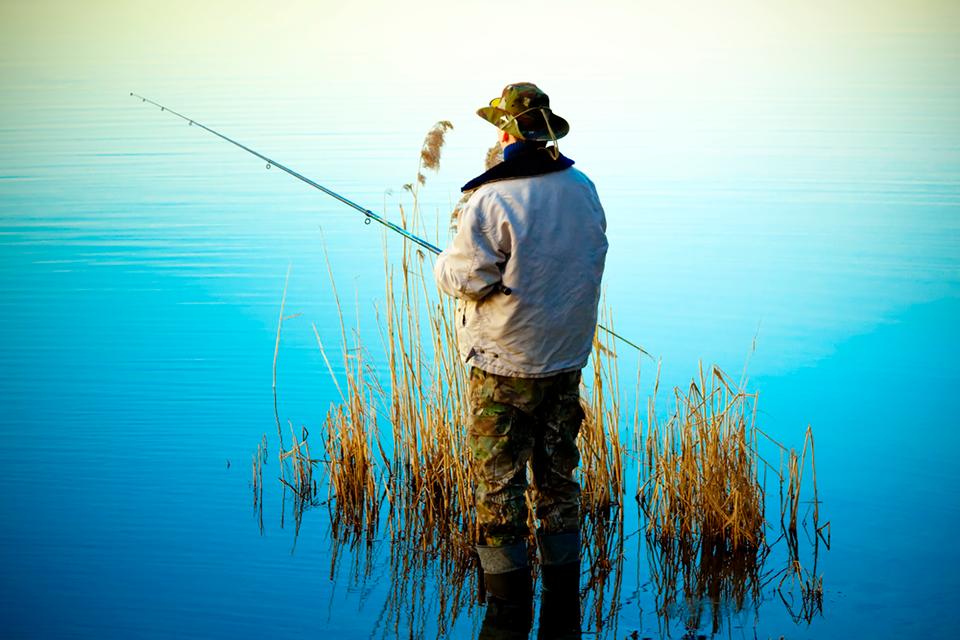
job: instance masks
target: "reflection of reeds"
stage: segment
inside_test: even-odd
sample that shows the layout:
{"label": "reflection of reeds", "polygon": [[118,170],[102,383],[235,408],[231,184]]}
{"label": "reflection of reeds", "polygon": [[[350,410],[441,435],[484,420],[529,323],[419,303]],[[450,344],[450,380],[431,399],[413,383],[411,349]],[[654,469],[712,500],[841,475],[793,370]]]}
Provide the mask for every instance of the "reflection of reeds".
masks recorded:
{"label": "reflection of reeds", "polygon": [[[781,483],[781,530],[788,549],[788,564],[767,581],[771,582],[780,575],[777,591],[795,622],[805,621],[808,625],[814,616],[822,613],[823,577],[816,572],[821,539],[829,550],[829,537],[830,523],[819,526],[819,505],[816,480],[814,442],[812,430],[808,425],[801,455],[793,447],[788,452],[780,445],[781,452],[787,453],[786,469],[779,472]],[[809,569],[801,565],[798,535],[798,526],[802,523],[806,531],[807,517],[812,509],[812,563]],[[802,481],[806,467],[808,448],[810,455],[810,473],[812,477],[812,499],[801,522],[799,516]],[[798,608],[793,596],[793,586],[800,586],[800,603]],[[827,529],[827,538],[823,536],[823,529]],[[784,484],[787,490],[784,496]],[[789,588],[784,592],[785,584]]]}
{"label": "reflection of reeds", "polygon": [[391,548],[389,593],[383,608],[383,616],[386,620],[386,625],[394,629],[408,628],[410,637],[424,637],[424,632],[432,623],[436,624],[436,637],[447,637],[462,612],[471,610],[474,604],[473,591],[471,587],[471,566],[453,554],[426,551],[395,543]]}
{"label": "reflection of reeds", "polygon": [[306,428],[302,427],[301,436],[299,440],[291,424],[291,430],[293,446],[289,451],[281,451],[279,457],[281,464],[288,462],[292,468],[292,472],[289,477],[291,482],[280,480],[284,485],[293,492],[296,497],[305,502],[311,501],[317,493],[317,484],[313,477],[313,470],[320,460],[311,458],[307,439],[309,434]]}
{"label": "reflection of reeds", "polygon": [[[781,578],[777,586],[777,591],[781,599],[796,622],[805,621],[808,625],[816,614],[822,614],[823,576],[817,574],[817,566],[819,546],[819,539],[814,535],[812,569],[805,568],[801,565],[797,532],[792,530],[785,533],[789,555],[787,566],[769,580],[780,574]],[[800,589],[800,602],[797,608],[793,592],[794,585],[798,585]],[[789,587],[785,593],[784,588],[785,582]]]}
{"label": "reflection of reeds", "polygon": [[587,571],[585,612],[584,617],[587,628],[595,629],[598,634],[608,632],[617,638],[617,627],[622,587],[624,555],[624,525],[621,510],[617,510],[617,517],[613,520],[591,517],[585,518],[582,533],[584,544],[583,553]]}
{"label": "reflection of reeds", "polygon": [[656,612],[662,626],[669,627],[671,618],[682,615],[686,627],[690,629],[702,628],[704,615],[708,613],[711,633],[715,634],[721,631],[723,616],[731,611],[739,611],[749,604],[756,605],[760,599],[760,569],[766,556],[766,550],[742,546],[736,549],[729,548],[716,538],[704,538],[689,540],[665,537],[660,539],[648,538],[648,556],[657,604]]}
{"label": "reflection of reeds", "polygon": [[301,436],[299,440],[291,423],[290,425],[293,445],[290,450],[284,451],[282,447],[279,452],[281,475],[280,481],[284,488],[284,504],[286,500],[286,489],[291,490],[295,525],[295,538],[299,531],[304,511],[317,504],[317,483],[313,476],[313,471],[320,461],[311,457],[307,440],[309,433],[305,427],[301,427]]}
{"label": "reflection of reeds", "polygon": [[267,452],[267,443],[266,434],[264,434],[262,443],[253,455],[252,466],[252,479],[251,484],[254,495],[254,510],[258,521],[259,529],[262,536],[264,530],[263,523],[263,485],[262,468],[266,462]]}

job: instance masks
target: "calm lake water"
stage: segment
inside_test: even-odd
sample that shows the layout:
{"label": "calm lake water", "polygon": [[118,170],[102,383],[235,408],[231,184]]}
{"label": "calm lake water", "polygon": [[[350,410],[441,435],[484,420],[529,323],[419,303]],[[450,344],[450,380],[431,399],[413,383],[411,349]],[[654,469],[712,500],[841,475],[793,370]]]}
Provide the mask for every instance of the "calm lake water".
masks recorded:
{"label": "calm lake water", "polygon": [[[398,600],[386,533],[368,551],[337,548],[325,507],[306,511],[297,536],[278,481],[276,419],[318,432],[337,393],[316,344],[312,322],[326,345],[338,345],[340,329],[320,236],[321,225],[339,295],[382,366],[374,303],[384,298],[380,231],[351,210],[225,143],[129,96],[134,90],[223,132],[395,221],[410,199],[401,186],[414,180],[422,137],[437,119],[454,122],[439,175],[428,174],[420,202],[430,224],[444,231],[460,185],[479,172],[494,132],[472,113],[516,77],[490,72],[445,84],[340,76],[309,84],[289,71],[218,74],[175,57],[160,73],[140,51],[130,60],[65,63],[8,49],[0,73],[0,439],[0,619],[5,637],[476,637],[484,611],[475,605],[444,613],[436,591],[445,578],[433,569],[415,577]],[[628,83],[600,102],[580,98],[584,79],[551,72],[536,78],[575,127],[560,146],[596,183],[609,217],[608,300],[618,330],[661,360],[661,407],[673,386],[688,384],[701,359],[738,377],[757,337],[746,373],[759,396],[759,427],[787,446],[801,447],[808,424],[816,436],[820,523],[830,522],[830,546],[818,545],[816,572],[823,577],[823,608],[809,621],[795,619],[800,591],[783,601],[774,582],[764,586],[758,607],[720,603],[719,631],[708,614],[691,626],[682,607],[666,622],[657,615],[658,595],[630,486],[624,515],[623,586],[599,636],[777,638],[954,637],[960,620],[955,604],[960,516],[960,432],[954,394],[960,379],[960,52],[953,32],[874,36],[855,43],[823,76],[787,68],[788,80],[756,70],[693,86],[660,81],[653,66],[636,71],[650,82]],[[252,500],[250,460],[264,433],[270,441],[261,531]],[[277,324],[288,266],[287,315],[278,347],[276,416],[271,382]],[[656,367],[647,361],[641,375],[641,403],[652,390]],[[782,544],[771,552],[764,571],[779,571],[787,560]],[[803,566],[812,568],[813,533],[800,534]],[[632,405],[634,360],[625,355],[622,370]],[[870,74],[858,76],[857,56],[877,56]]]}

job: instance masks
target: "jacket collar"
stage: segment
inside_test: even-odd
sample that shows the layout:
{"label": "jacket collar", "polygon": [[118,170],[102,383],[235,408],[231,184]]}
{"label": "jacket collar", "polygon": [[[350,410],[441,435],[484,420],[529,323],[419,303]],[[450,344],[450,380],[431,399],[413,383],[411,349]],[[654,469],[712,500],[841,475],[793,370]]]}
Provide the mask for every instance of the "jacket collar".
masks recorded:
{"label": "jacket collar", "polygon": [[[520,178],[533,177],[562,170],[574,165],[574,161],[560,154],[557,160],[553,159],[540,142],[535,146],[524,141],[513,144],[507,147],[504,152],[505,160],[470,181],[462,187],[461,191],[466,192],[477,188],[489,182]],[[515,149],[519,144],[524,147]]]}

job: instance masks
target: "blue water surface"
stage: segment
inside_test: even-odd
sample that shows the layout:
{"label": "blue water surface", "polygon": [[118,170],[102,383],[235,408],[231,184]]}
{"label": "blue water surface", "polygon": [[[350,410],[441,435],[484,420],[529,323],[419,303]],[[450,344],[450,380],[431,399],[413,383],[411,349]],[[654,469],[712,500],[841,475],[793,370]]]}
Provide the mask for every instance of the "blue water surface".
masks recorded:
{"label": "blue water surface", "polygon": [[[0,613],[5,637],[476,637],[484,608],[470,605],[444,623],[432,591],[443,576],[426,574],[419,599],[396,600],[386,531],[367,551],[335,551],[326,508],[307,510],[298,534],[277,478],[277,431],[320,430],[328,408],[338,395],[316,341],[319,334],[338,372],[341,328],[333,282],[349,327],[359,324],[375,365],[384,368],[375,304],[384,299],[382,234],[352,211],[222,141],[128,95],[136,89],[246,143],[395,221],[413,202],[401,185],[414,181],[421,138],[436,119],[455,121],[441,173],[428,175],[420,202],[432,238],[446,242],[448,213],[493,139],[462,79],[452,92],[433,85],[304,84],[289,78],[220,78],[217,82],[157,76],[144,88],[131,86],[131,70],[106,66],[85,76],[65,75],[58,66],[7,63],[0,100],[0,441]],[[710,96],[650,96],[641,84],[610,99],[625,124],[611,137],[581,104],[570,108],[583,124],[562,147],[597,184],[609,218],[607,299],[618,332],[639,343],[661,363],[658,408],[666,415],[671,388],[688,384],[700,365],[718,364],[738,380],[747,360],[748,389],[759,392],[758,427],[788,447],[802,448],[808,424],[815,435],[820,524],[830,521],[830,550],[820,545],[817,569],[823,580],[822,615],[798,623],[768,583],[759,608],[737,611],[727,603],[719,635],[750,638],[952,637],[960,621],[952,602],[960,556],[953,540],[960,518],[957,418],[952,394],[960,381],[960,94],[950,42],[900,44],[930,63],[928,77],[897,75],[889,86],[813,85],[794,89],[802,102],[734,92],[709,107]],[[623,590],[606,637],[684,635],[684,615],[661,627],[632,488],[626,497]],[[269,441],[261,531],[251,489],[251,457],[266,433]],[[641,371],[641,406],[653,389],[657,365],[647,358]],[[623,347],[624,393],[633,394],[636,357]],[[277,328],[288,270],[285,316],[277,353],[276,398],[272,384]],[[781,550],[771,553],[770,568],[785,561]],[[713,634],[707,619],[690,633]]]}

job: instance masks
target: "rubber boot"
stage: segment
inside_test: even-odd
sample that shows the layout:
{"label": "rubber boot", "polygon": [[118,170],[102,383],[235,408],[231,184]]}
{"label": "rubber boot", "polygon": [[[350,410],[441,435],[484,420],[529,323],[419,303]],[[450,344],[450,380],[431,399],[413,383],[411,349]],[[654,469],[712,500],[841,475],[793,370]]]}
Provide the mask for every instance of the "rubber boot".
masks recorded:
{"label": "rubber boot", "polygon": [[484,574],[485,585],[488,597],[505,601],[530,603],[532,599],[532,573],[529,566],[506,573],[492,574]]}
{"label": "rubber boot", "polygon": [[579,532],[539,535],[537,539],[541,562],[541,602],[537,636],[537,640],[573,640],[581,638],[580,601],[579,587],[580,571],[580,539]]}
{"label": "rubber boot", "polygon": [[533,610],[532,595],[532,574],[526,558],[526,543],[521,541],[512,545],[504,546],[478,546],[477,550],[484,574],[485,589],[487,594],[487,607],[483,622],[477,640],[524,640],[528,638],[532,627]]}
{"label": "rubber boot", "polygon": [[538,625],[537,640],[579,640],[581,636],[580,600],[578,591],[557,591],[545,590],[541,593]]}

